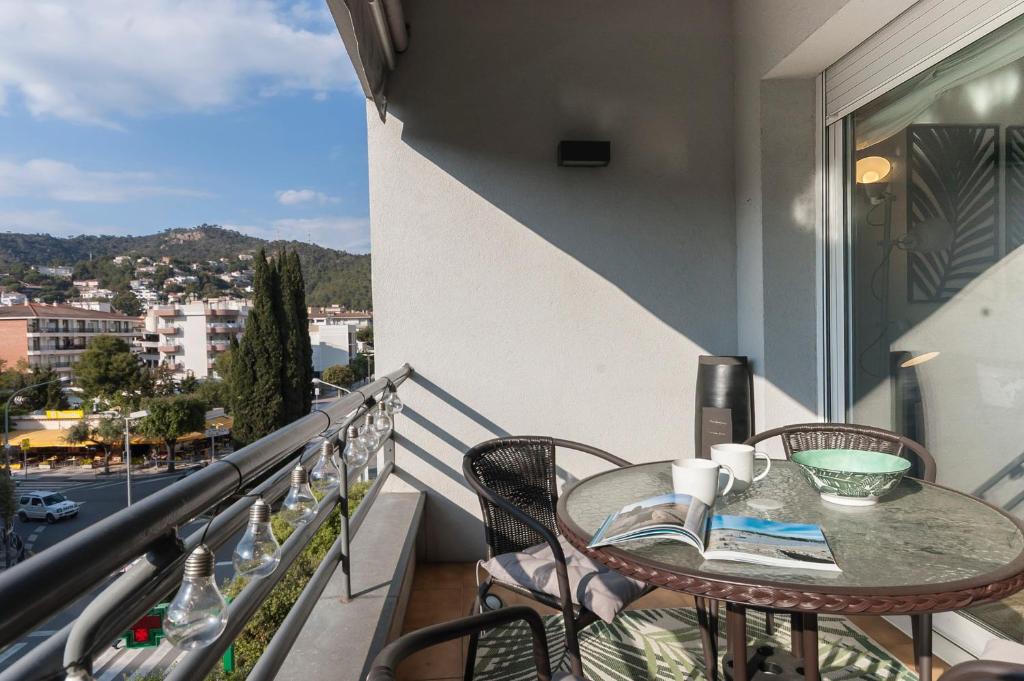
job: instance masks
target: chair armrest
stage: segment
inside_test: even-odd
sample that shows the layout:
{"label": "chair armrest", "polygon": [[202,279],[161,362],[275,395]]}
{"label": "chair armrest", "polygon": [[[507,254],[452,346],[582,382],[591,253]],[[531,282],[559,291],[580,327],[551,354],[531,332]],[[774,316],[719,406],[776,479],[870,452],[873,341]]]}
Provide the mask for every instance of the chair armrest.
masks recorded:
{"label": "chair armrest", "polygon": [[611,463],[619,467],[626,467],[632,465],[631,463],[606,451],[581,443],[560,439],[552,438],[552,443],[557,447],[572,449],[598,457]]}
{"label": "chair armrest", "polygon": [[956,665],[941,675],[942,681],[1024,681],[1024,665],[1004,661],[986,660],[975,660]]}
{"label": "chair armrest", "polygon": [[532,637],[534,661],[537,669],[537,678],[543,681],[551,681],[551,671],[545,630],[540,616],[529,606],[513,606],[423,628],[403,636],[383,648],[372,663],[366,681],[394,681],[396,667],[403,660],[418,651],[438,644],[516,621],[524,621],[529,625]]}

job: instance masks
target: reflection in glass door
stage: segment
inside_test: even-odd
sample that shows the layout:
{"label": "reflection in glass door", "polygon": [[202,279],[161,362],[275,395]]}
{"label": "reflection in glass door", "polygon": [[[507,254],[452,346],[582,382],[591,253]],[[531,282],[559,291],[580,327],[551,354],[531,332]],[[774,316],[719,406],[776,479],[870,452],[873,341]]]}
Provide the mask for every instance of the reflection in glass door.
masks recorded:
{"label": "reflection in glass door", "polygon": [[[1024,20],[1019,18],[850,115],[845,124],[853,141],[848,164],[849,240],[846,259],[848,303],[847,420],[896,430],[926,445],[938,461],[938,482],[975,495],[1024,516]],[[1019,641],[1024,639],[1024,595],[969,611],[969,615],[989,629]]]}

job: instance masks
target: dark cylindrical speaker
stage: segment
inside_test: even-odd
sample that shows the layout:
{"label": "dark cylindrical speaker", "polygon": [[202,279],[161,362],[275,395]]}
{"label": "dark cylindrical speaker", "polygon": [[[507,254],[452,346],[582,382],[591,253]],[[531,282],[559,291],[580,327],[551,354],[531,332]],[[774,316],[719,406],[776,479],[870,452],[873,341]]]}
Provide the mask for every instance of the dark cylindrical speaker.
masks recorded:
{"label": "dark cylindrical speaker", "polygon": [[741,356],[699,356],[695,406],[695,456],[699,458],[710,458],[710,447],[714,444],[732,442],[742,442],[752,435],[754,425],[753,380],[747,357]]}

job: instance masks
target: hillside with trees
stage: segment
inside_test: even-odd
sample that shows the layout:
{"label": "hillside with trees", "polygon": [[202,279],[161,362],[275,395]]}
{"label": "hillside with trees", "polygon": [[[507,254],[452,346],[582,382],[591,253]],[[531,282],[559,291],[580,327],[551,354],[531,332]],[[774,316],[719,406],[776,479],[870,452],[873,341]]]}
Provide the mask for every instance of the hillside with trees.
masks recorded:
{"label": "hillside with trees", "polygon": [[99,278],[108,289],[122,290],[130,274],[128,268],[113,262],[116,256],[145,257],[155,260],[166,257],[185,263],[237,258],[240,254],[254,255],[261,250],[270,253],[288,250],[298,254],[303,264],[307,304],[318,306],[339,304],[352,309],[372,309],[370,286],[370,256],[349,253],[298,241],[268,241],[217,226],[204,224],[193,228],[169,229],[156,234],[140,236],[86,235],[64,238],[43,234],[0,233],[0,272],[20,281],[39,280],[40,286],[51,284],[45,277],[26,271],[32,266],[68,265],[76,268],[76,278]]}

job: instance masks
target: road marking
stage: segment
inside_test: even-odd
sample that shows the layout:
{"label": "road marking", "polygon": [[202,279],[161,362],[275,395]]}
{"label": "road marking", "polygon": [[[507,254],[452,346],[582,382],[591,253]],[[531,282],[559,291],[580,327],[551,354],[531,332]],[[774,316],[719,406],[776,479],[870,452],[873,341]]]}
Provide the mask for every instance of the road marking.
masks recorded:
{"label": "road marking", "polygon": [[9,646],[0,653],[0,664],[1,664],[20,650],[28,644],[24,643],[16,643]]}
{"label": "road marking", "polygon": [[93,676],[98,681],[115,681],[118,675],[122,671],[140,654],[144,651],[150,650],[146,648],[136,648],[134,649],[125,649],[107,661],[113,663],[109,666],[100,674],[98,668],[94,668]]}

